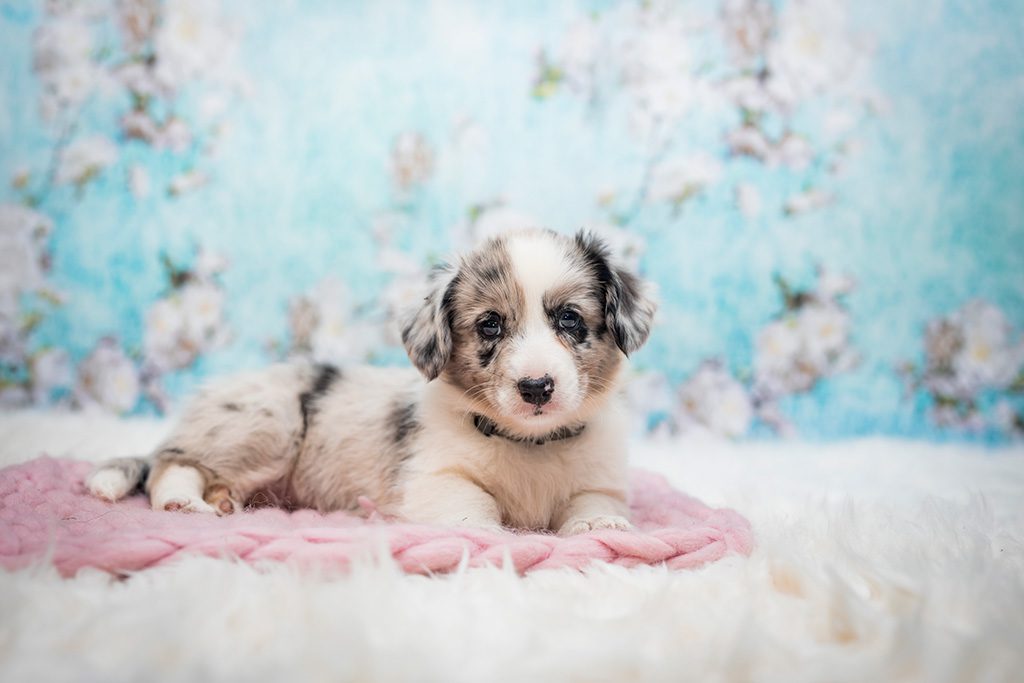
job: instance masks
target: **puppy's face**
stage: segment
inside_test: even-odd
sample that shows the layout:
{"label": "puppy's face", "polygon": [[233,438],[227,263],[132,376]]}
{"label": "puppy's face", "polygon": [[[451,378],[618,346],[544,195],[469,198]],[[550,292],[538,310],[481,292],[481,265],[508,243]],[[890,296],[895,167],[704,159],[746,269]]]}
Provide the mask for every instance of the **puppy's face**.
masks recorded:
{"label": "puppy's face", "polygon": [[642,346],[648,335],[655,307],[638,277],[614,265],[603,242],[585,233],[570,239],[551,232],[529,231],[492,239],[462,259],[458,268],[438,271],[432,292],[403,328],[403,338],[411,360],[429,380],[439,377],[459,389],[472,409],[519,433],[533,436],[585,420],[612,386],[623,356]]}

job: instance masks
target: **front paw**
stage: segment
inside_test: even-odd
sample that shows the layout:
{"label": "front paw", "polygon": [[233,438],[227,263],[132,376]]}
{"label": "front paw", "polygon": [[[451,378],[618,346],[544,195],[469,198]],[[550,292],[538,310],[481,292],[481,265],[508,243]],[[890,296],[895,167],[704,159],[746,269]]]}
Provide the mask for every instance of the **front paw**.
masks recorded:
{"label": "front paw", "polygon": [[558,534],[562,536],[568,536],[575,535],[592,531],[608,529],[621,530],[628,530],[632,529],[632,525],[625,517],[614,515],[603,515],[586,518],[574,518],[569,520],[559,529]]}

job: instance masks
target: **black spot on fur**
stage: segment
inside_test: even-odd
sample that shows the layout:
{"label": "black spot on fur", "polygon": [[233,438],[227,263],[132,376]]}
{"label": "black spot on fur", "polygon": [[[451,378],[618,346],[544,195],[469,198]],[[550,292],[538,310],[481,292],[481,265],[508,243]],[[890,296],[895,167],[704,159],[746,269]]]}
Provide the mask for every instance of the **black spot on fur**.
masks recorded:
{"label": "black spot on fur", "polygon": [[393,436],[395,444],[400,444],[406,441],[409,436],[420,428],[420,425],[416,418],[416,407],[414,403],[409,403],[397,402],[393,408],[390,417],[390,424],[393,430]]}
{"label": "black spot on fur", "polygon": [[581,232],[575,235],[575,244],[580,251],[585,261],[590,265],[601,288],[600,294],[603,300],[605,296],[605,291],[612,281],[614,277],[608,260],[609,256],[607,247],[600,239],[591,234]]}
{"label": "black spot on fur", "polygon": [[151,464],[148,460],[140,459],[139,464],[139,468],[138,479],[134,487],[132,488],[131,493],[135,493],[143,491],[151,470]]}
{"label": "black spot on fur", "polygon": [[169,448],[165,448],[160,451],[159,454],[183,455],[185,452],[183,449],[175,447],[171,447]]}
{"label": "black spot on fur", "polygon": [[478,357],[481,367],[487,367],[493,359],[497,349],[497,343],[489,343],[491,344],[486,344],[479,349],[478,353]]}
{"label": "black spot on fur", "polygon": [[503,278],[503,272],[501,268],[496,265],[488,265],[478,273],[480,278],[484,283],[493,283],[501,281]]}
{"label": "black spot on fur", "polygon": [[228,412],[241,412],[241,407],[236,403],[231,402],[222,404],[222,409]]}
{"label": "black spot on fur", "polygon": [[452,271],[450,267],[446,266],[435,270],[432,279],[434,290],[424,300],[423,304],[413,317],[405,326],[402,332],[403,343],[410,359],[419,371],[429,380],[435,379],[445,367],[451,354],[453,342],[452,335],[455,293],[462,277],[460,273],[456,273],[442,290],[443,279]]}
{"label": "black spot on fur", "polygon": [[303,420],[302,437],[304,439],[311,421],[316,413],[316,403],[340,377],[340,372],[337,367],[327,364],[316,365],[316,373],[311,388],[299,395],[300,408]]}
{"label": "black spot on fur", "polygon": [[640,281],[633,273],[611,266],[608,248],[601,239],[590,233],[580,232],[575,237],[575,244],[585,262],[590,266],[601,291],[599,296],[605,310],[605,322],[595,330],[596,337],[602,338],[605,332],[610,331],[618,347],[627,354],[642,345],[648,335],[654,308],[650,301],[645,301]]}

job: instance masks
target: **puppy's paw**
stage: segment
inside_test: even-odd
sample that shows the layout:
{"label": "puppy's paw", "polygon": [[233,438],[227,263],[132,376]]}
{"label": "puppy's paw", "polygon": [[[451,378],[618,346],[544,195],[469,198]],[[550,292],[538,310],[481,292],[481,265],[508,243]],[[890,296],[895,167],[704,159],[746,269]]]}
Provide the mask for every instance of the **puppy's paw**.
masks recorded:
{"label": "puppy's paw", "polygon": [[232,497],[230,489],[226,486],[221,484],[216,484],[208,488],[204,496],[206,503],[213,507],[215,512],[220,516],[229,515],[241,509],[241,504]]}
{"label": "puppy's paw", "polygon": [[161,499],[154,499],[151,501],[152,509],[173,512],[198,513],[216,513],[217,510],[200,498],[195,497],[185,494],[179,494]]}
{"label": "puppy's paw", "polygon": [[133,488],[134,484],[128,480],[127,476],[121,469],[114,467],[102,467],[89,474],[84,484],[91,495],[112,502],[120,500]]}
{"label": "puppy's paw", "polygon": [[580,517],[571,519],[568,521],[559,529],[558,534],[562,536],[569,536],[594,531],[607,529],[622,530],[629,530],[633,528],[629,521],[625,517],[614,515],[600,515],[598,516],[584,518]]}

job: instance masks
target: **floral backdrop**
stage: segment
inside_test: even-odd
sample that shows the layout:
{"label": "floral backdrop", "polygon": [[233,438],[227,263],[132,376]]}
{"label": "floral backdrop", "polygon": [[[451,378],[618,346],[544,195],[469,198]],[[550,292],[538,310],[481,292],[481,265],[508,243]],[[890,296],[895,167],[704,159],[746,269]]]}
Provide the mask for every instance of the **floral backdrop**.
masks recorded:
{"label": "floral backdrop", "polygon": [[6,409],[31,405],[128,413],[166,411],[206,377],[295,355],[337,362],[404,363],[392,319],[415,295],[426,270],[446,254],[510,226],[591,227],[660,286],[662,306],[650,344],[634,358],[629,391],[638,430],[661,434],[700,429],[731,437],[776,435],[828,438],[873,434],[1000,441],[1024,435],[1024,53],[1022,13],[996,0],[926,0],[910,3],[798,0],[356,3],[183,0],[0,0],[0,404]]}

